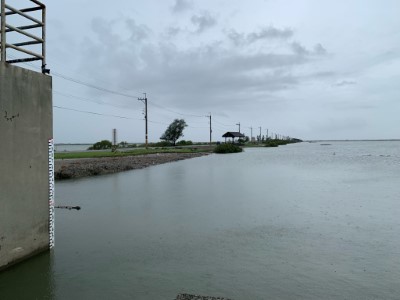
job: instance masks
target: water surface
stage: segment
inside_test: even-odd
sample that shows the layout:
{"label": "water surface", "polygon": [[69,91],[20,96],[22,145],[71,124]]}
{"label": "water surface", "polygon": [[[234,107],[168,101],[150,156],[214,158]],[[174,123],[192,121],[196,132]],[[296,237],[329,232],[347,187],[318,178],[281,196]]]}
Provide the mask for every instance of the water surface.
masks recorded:
{"label": "water surface", "polygon": [[331,146],[318,143],[304,143],[273,148],[246,149],[244,153],[228,155],[214,155],[105,176],[60,182],[56,183],[56,200],[59,205],[81,205],[81,212],[56,210],[56,247],[52,253],[42,255],[0,274],[0,299],[172,299],[181,292],[227,297],[237,299],[398,299],[400,294],[400,176],[400,142],[330,142]]}

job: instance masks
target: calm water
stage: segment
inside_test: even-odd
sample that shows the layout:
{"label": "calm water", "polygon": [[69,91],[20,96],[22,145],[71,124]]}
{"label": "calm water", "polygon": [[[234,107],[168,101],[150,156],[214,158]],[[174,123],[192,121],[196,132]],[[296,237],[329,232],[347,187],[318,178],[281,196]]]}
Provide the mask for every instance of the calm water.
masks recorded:
{"label": "calm water", "polygon": [[274,148],[248,149],[243,153],[230,155],[215,155],[106,176],[56,183],[56,198],[59,205],[79,205],[83,208],[80,212],[58,210],[56,217],[56,247],[52,253],[40,256],[0,274],[0,299],[173,299],[180,292],[228,297],[234,299],[400,299],[400,142],[334,142],[324,146],[319,143],[305,143]]}

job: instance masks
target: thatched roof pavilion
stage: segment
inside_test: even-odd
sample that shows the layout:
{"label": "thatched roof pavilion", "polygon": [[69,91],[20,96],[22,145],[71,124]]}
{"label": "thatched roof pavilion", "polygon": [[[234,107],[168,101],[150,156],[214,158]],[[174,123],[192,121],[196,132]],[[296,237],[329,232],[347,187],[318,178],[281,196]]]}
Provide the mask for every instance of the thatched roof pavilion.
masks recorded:
{"label": "thatched roof pavilion", "polygon": [[224,137],[225,138],[225,142],[226,142],[226,138],[231,138],[232,138],[232,142],[233,142],[235,138],[244,138],[245,136],[245,135],[239,132],[227,132],[221,137]]}

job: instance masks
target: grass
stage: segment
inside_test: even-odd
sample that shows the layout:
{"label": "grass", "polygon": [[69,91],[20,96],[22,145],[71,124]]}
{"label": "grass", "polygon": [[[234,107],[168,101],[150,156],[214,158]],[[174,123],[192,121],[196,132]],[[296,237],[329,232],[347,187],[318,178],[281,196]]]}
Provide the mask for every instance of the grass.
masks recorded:
{"label": "grass", "polygon": [[174,148],[158,148],[142,149],[138,149],[120,152],[119,151],[115,152],[111,152],[111,150],[105,151],[99,151],[77,152],[61,152],[55,153],[55,159],[68,159],[91,158],[114,157],[134,156],[137,155],[143,155],[161,153],[190,153],[207,152],[211,152],[212,150],[206,147],[196,147],[184,148],[176,147]]}

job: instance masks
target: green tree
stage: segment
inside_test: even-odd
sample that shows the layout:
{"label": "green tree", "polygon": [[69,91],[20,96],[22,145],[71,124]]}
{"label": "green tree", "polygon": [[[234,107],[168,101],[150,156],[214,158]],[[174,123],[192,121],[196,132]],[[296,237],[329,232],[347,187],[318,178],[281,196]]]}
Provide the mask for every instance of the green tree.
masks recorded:
{"label": "green tree", "polygon": [[112,143],[110,141],[106,140],[102,140],[102,141],[96,143],[92,146],[87,149],[90,150],[98,150],[111,149],[112,147]]}
{"label": "green tree", "polygon": [[183,131],[186,126],[187,128],[187,126],[186,122],[182,119],[175,119],[168,127],[166,130],[160,138],[162,140],[164,140],[173,143],[173,147],[174,146],[176,145],[176,141],[181,137],[183,137]]}

